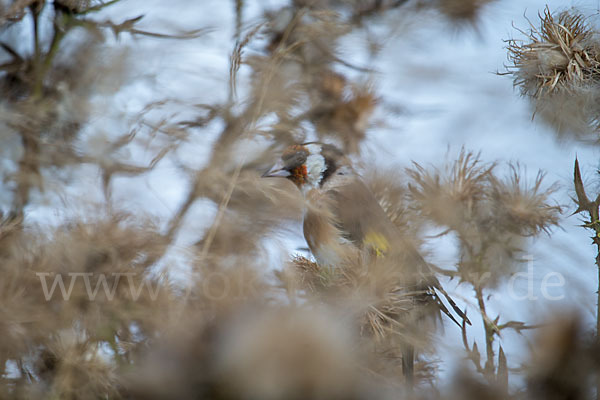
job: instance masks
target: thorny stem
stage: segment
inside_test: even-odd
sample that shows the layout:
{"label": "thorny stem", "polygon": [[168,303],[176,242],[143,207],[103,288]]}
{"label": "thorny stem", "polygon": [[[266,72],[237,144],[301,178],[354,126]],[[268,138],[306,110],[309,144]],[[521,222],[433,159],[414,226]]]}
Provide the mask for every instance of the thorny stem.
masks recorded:
{"label": "thorny stem", "polygon": [[54,30],[54,34],[49,49],[42,66],[42,77],[44,77],[48,70],[51,66],[55,56],[59,49],[60,44],[62,40],[70,28],[72,26],[68,25],[64,27],[60,27],[57,20],[63,16],[58,12],[55,17]]}
{"label": "thorny stem", "polygon": [[[231,63],[231,71],[230,73],[231,77],[231,81],[229,89],[228,104],[233,104],[236,93],[236,86],[235,82],[237,70],[239,68],[239,64],[237,64],[235,56],[239,45],[240,53],[243,46],[241,35],[242,31],[243,13],[243,0],[234,0],[235,6],[235,31],[236,49],[233,53],[230,61]],[[249,35],[248,37],[244,40],[249,40]],[[241,59],[241,54],[239,54],[239,58]]]}
{"label": "thorny stem", "polygon": [[361,19],[368,17],[374,14],[381,13],[385,11],[390,10],[400,7],[409,2],[406,0],[397,0],[389,4],[385,5],[382,0],[375,0],[373,4],[369,7],[358,11],[353,17],[355,21],[360,22]]}
{"label": "thorny stem", "polygon": [[[594,231],[594,235],[592,239],[597,248],[597,253],[595,261],[598,271],[597,311],[596,312],[596,341],[600,340],[600,217],[599,213],[600,201],[600,194],[596,197],[594,201],[590,201],[585,192],[580,170],[577,158],[576,157],[574,169],[574,183],[576,195],[575,201],[578,207],[574,214],[586,212],[591,219],[583,226]],[[600,400],[600,376],[596,376],[596,399]]]}
{"label": "thorny stem", "polygon": [[[597,295],[596,325],[596,341],[600,341],[600,230],[597,228],[595,229],[596,233],[594,237],[593,236],[593,241],[596,246],[597,250],[597,254],[595,259],[595,263],[597,267],[598,277],[598,288],[596,293]],[[600,374],[596,373],[596,400],[600,400]],[[596,212],[598,212],[598,208],[596,206]]]}
{"label": "thorny stem", "polygon": [[[21,134],[23,150],[23,156],[19,163],[19,176],[16,190],[14,196],[12,209],[15,216],[19,217],[23,217],[24,209],[29,201],[29,194],[32,184],[31,185],[32,178],[39,175],[39,167],[38,163],[39,153],[39,145],[37,137],[40,127],[36,126],[32,131]],[[69,27],[62,29],[56,24],[60,14],[55,14],[54,34],[48,51],[43,59],[40,43],[39,34],[39,17],[41,9],[36,2],[30,8],[33,20],[34,51],[33,62],[33,77],[34,84],[31,99],[35,101],[40,99],[43,94],[43,83],[46,75],[51,66],[55,56],[59,49],[60,44]]]}
{"label": "thorny stem", "polygon": [[477,349],[475,342],[473,346],[474,347],[470,347],[468,343],[466,327],[466,320],[463,319],[461,329],[463,345],[467,353],[469,358],[474,365],[478,373],[484,374],[484,370],[482,368],[480,364],[480,360],[479,353]]}
{"label": "thorny stem", "polygon": [[[483,369],[478,359],[473,358],[474,349],[470,349],[466,340],[466,324],[463,328],[463,341],[466,348],[470,351],[472,359],[478,372],[482,373],[487,380],[492,384],[496,384],[496,368],[494,360],[495,356],[493,347],[494,343],[494,335],[498,329],[494,322],[488,317],[481,282],[473,281],[472,283],[475,293],[485,333],[486,359]],[[485,253],[487,246],[484,241],[481,251],[475,255],[475,251],[466,239],[462,239],[461,243],[478,263],[483,263],[482,254]]]}
{"label": "thorny stem", "polygon": [[487,314],[486,310],[486,306],[483,297],[483,291],[480,287],[476,287],[475,290],[477,300],[482,319],[483,327],[484,325],[486,344],[486,353],[487,357],[484,368],[485,375],[488,380],[492,381],[493,379],[495,369],[494,362],[494,352],[493,348],[494,336],[494,329]]}
{"label": "thorny stem", "polygon": [[36,72],[33,93],[33,98],[37,99],[42,96],[44,80],[60,47],[60,43],[68,31],[72,26],[68,23],[63,27],[59,22],[60,18],[69,18],[68,16],[64,16],[61,12],[55,11],[54,26],[54,31],[50,46],[43,60],[43,61],[38,49],[35,64]]}
{"label": "thorny stem", "polygon": [[244,1],[242,0],[235,0],[236,23],[236,29],[235,33],[237,43],[241,40],[241,34],[243,18],[243,9]]}
{"label": "thorny stem", "polygon": [[40,64],[41,56],[39,36],[39,20],[40,10],[37,3],[33,3],[30,7],[33,23],[34,56],[33,63],[34,85],[33,92],[33,96],[37,98],[41,96],[41,66]]}
{"label": "thorny stem", "polygon": [[181,222],[189,210],[196,199],[197,195],[197,182],[200,177],[196,176],[190,192],[183,205],[179,209],[175,216],[170,221],[168,230],[166,236],[172,238],[175,234],[178,229],[181,225]]}
{"label": "thorny stem", "polygon": [[39,145],[36,138],[32,138],[30,134],[24,133],[26,134],[22,134],[23,156],[19,163],[18,181],[13,200],[13,212],[16,217],[23,217],[24,212],[24,208],[27,204],[29,200],[29,194],[31,187],[31,179],[39,174],[38,165]]}

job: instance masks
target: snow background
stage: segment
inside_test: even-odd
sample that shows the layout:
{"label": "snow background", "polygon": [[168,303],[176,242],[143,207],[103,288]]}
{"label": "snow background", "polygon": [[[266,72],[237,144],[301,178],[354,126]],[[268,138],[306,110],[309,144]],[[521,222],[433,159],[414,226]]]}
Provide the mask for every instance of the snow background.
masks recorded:
{"label": "snow background", "polygon": [[[588,15],[599,13],[600,1],[520,0],[501,0],[485,7],[475,28],[456,29],[435,13],[424,13],[411,21],[388,18],[368,34],[364,30],[342,40],[341,59],[379,71],[372,78],[385,104],[400,109],[401,113],[390,113],[384,106],[377,111],[364,148],[362,162],[383,167],[405,168],[415,161],[422,165],[437,164],[458,154],[462,146],[481,154],[483,161],[521,162],[532,182],[539,169],[547,172],[545,183],[560,182],[561,188],[554,198],[571,209],[572,172],[575,155],[579,157],[585,179],[596,179],[599,151],[591,146],[557,140],[551,129],[538,119],[532,120],[532,110],[527,100],[520,97],[510,77],[495,75],[507,62],[504,39],[522,37],[510,24],[529,29],[524,14],[534,23],[546,4],[553,10],[574,6]],[[183,104],[224,101],[228,93],[229,57],[234,45],[235,6],[232,1],[216,0],[191,1],[125,0],[107,9],[104,14],[118,21],[144,14],[140,27],[154,32],[211,27],[211,32],[198,39],[187,41],[141,40],[124,36],[108,41],[115,49],[132,46],[130,79],[110,100],[99,94],[95,102],[104,113],[93,116],[91,127],[80,144],[83,150],[95,149],[99,132],[126,132],[134,116],[150,102],[167,98],[179,100]],[[554,229],[552,237],[544,236],[532,243],[532,280],[517,279],[516,293],[524,297],[531,284],[536,299],[520,300],[508,295],[508,287],[501,287],[489,302],[488,311],[491,316],[502,314],[501,321],[514,320],[528,321],[576,305],[591,324],[596,301],[597,273],[594,265],[595,249],[590,244],[589,233],[580,227],[580,218],[566,212],[561,229]],[[153,214],[158,221],[164,221],[174,214],[187,194],[186,180],[180,174],[177,163],[196,168],[201,167],[220,128],[219,124],[212,124],[173,157],[162,161],[154,171],[142,177],[116,179],[113,188],[114,201],[120,208]],[[56,198],[40,195],[35,204],[27,209],[29,219],[44,224],[56,224],[76,211],[77,198],[100,198],[98,170],[85,167],[75,173],[78,184]],[[190,212],[178,241],[182,248],[200,238],[217,211],[210,201],[198,201]],[[276,268],[296,247],[305,247],[299,225],[294,237],[272,238],[273,244],[266,243],[269,260]],[[509,361],[509,367],[516,367],[527,350],[526,340],[507,333],[501,340]],[[249,26],[267,9],[277,7],[283,0],[245,1],[244,25]],[[447,348],[441,368],[448,372],[456,361],[451,343],[460,344],[460,331],[448,324],[443,341]],[[545,300],[540,286],[545,275],[556,271],[566,277],[564,286],[549,289],[549,293],[560,301]],[[451,238],[440,239],[444,252],[437,247],[434,261],[440,265],[452,265],[457,255],[452,253]],[[367,50],[366,38],[369,34],[386,38],[384,48],[373,58]],[[470,308],[472,339],[482,340],[483,330],[474,309]],[[469,289],[448,281],[446,287],[459,298],[472,298]],[[140,148],[122,157],[143,161],[149,156]],[[242,66],[239,83],[241,97],[249,72]],[[178,256],[175,250],[167,262],[175,262]],[[25,27],[11,35],[25,35]],[[173,113],[190,113],[183,108]]]}

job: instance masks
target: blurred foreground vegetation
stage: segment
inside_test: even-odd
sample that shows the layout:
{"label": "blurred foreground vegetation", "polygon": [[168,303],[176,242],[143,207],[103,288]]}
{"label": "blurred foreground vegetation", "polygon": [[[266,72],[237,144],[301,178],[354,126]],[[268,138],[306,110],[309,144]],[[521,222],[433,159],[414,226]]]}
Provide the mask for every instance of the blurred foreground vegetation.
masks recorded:
{"label": "blurred foreground vegetation", "polygon": [[[292,0],[283,7],[267,9],[260,20],[245,21],[245,0],[227,3],[236,12],[235,31],[231,44],[228,93],[212,103],[188,104],[166,98],[149,104],[117,133],[97,128],[96,117],[111,105],[111,98],[132,76],[127,72],[133,62],[114,44],[132,37],[131,45],[160,40],[167,47],[174,41],[201,40],[211,29],[154,31],[134,9],[130,15],[110,15],[111,8],[128,1],[62,1],[2,0],[0,4],[0,175],[0,365],[4,365],[0,385],[1,398],[45,399],[240,398],[252,399],[473,398],[585,399],[595,396],[600,362],[597,333],[588,331],[576,311],[560,313],[542,324],[508,320],[487,311],[488,298],[525,267],[531,237],[553,234],[571,207],[582,213],[597,245],[599,228],[597,194],[586,188],[576,165],[574,204],[558,204],[554,196],[560,189],[540,173],[532,182],[524,177],[524,166],[481,158],[476,149],[465,149],[444,164],[391,171],[364,165],[364,178],[392,221],[424,248],[432,248],[431,227],[452,238],[458,258],[454,264],[434,266],[441,277],[456,279],[473,297],[464,300],[469,318],[483,330],[438,323],[413,325],[405,318],[397,271],[359,262],[329,271],[298,254],[274,272],[264,251],[264,241],[288,222],[301,220],[304,202],[291,183],[259,178],[287,145],[313,139],[334,143],[358,161],[375,111],[386,102],[370,82],[372,71],[345,61],[337,52],[340,39],[380,23],[383,17],[403,19],[426,13],[440,14],[453,26],[476,26],[478,14],[491,0]],[[572,10],[543,10],[522,41],[509,41],[509,73],[537,110],[536,115],[554,125],[560,140],[598,140],[600,40],[585,17]],[[115,181],[124,177],[145,177],[169,161],[186,180],[184,200],[166,221],[138,212],[126,211],[114,197]],[[450,372],[451,382],[442,382],[438,366],[448,329],[462,331],[463,362]],[[510,330],[532,338],[530,354],[518,368],[506,357],[503,333]],[[197,204],[210,204],[215,210],[208,228],[198,222],[198,239],[184,245],[180,234]],[[409,342],[418,352],[414,390],[403,382],[400,348]],[[181,149],[206,155],[206,163],[190,165],[177,158]],[[41,209],[59,216],[58,224],[42,225],[31,217]],[[82,170],[93,171],[95,189],[79,178]],[[202,140],[204,131],[218,129],[215,141]],[[242,66],[249,71],[249,79],[239,79]],[[79,213],[63,213],[78,206]]]}

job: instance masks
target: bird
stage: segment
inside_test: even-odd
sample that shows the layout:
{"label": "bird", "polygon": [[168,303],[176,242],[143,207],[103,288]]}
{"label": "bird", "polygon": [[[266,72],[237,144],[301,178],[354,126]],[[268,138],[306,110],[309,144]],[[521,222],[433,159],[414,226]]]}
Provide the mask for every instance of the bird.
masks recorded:
{"label": "bird", "polygon": [[[462,326],[441,300],[440,294],[444,297],[456,314],[462,319],[461,323],[471,324],[467,316],[444,290],[436,277],[431,265],[426,262],[415,246],[388,217],[374,195],[354,168],[350,159],[338,148],[331,144],[319,142],[308,142],[288,146],[274,165],[264,173],[262,177],[276,177],[285,178],[293,182],[306,199],[307,207],[303,219],[303,231],[305,240],[318,265],[322,266],[335,267],[352,257],[359,255],[367,259],[390,258],[408,269],[406,285],[407,292],[424,294],[426,299],[421,298],[414,302],[434,304],[438,315],[445,314],[457,325]],[[407,382],[412,386],[414,370],[414,348],[410,345],[405,345],[402,354],[403,373]]]}

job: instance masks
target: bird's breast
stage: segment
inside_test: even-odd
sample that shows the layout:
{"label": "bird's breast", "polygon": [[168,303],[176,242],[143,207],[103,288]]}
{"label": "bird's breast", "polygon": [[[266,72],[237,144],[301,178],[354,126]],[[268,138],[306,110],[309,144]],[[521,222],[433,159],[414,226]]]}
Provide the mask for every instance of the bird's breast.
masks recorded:
{"label": "bird's breast", "polygon": [[319,264],[324,265],[333,266],[338,265],[345,257],[349,257],[355,249],[353,244],[345,238],[343,233],[337,228],[336,223],[332,209],[332,199],[325,194],[317,190],[314,190],[309,193],[308,200],[308,207],[305,213],[303,225],[304,236],[311,251]]}

